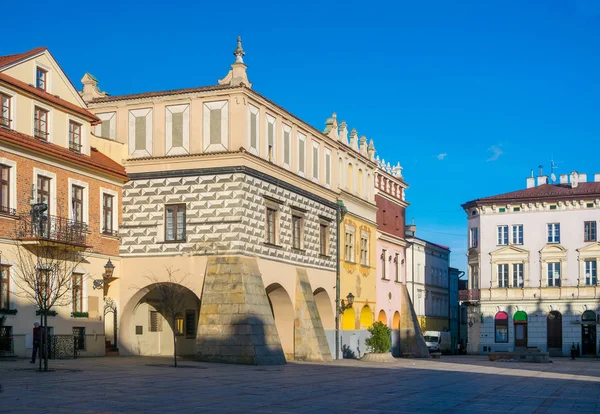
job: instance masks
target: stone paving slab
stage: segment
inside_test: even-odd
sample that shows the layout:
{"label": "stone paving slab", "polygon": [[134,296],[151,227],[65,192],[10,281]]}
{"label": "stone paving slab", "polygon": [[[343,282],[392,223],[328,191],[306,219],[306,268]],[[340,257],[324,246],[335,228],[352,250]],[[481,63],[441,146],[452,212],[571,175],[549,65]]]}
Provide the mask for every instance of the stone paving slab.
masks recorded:
{"label": "stone paving slab", "polygon": [[553,364],[536,364],[491,362],[481,356],[467,357],[443,357],[439,360],[422,360],[398,359],[387,364],[368,363],[350,360],[321,363],[290,363],[284,366],[270,367],[247,366],[181,361],[181,365],[198,369],[171,368],[169,358],[131,357],[109,358],[92,358],[50,362],[55,372],[43,373],[35,372],[26,360],[0,361],[0,413],[36,412],[43,413],[202,412],[228,413],[247,412],[270,413],[355,413],[440,412],[485,413],[490,412],[537,413],[600,412],[600,361],[586,360],[553,359]]}

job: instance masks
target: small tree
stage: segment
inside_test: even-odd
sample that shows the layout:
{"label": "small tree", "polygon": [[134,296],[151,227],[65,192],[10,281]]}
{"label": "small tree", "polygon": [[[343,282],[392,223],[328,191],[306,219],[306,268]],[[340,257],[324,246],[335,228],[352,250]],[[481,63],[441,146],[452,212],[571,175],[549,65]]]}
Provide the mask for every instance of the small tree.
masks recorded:
{"label": "small tree", "polygon": [[391,345],[391,332],[390,328],[386,325],[380,322],[375,322],[368,330],[371,336],[365,340],[365,344],[375,353],[385,353],[390,351]]}
{"label": "small tree", "polygon": [[38,308],[40,317],[40,324],[42,328],[42,334],[40,350],[40,362],[43,358],[44,371],[48,371],[48,341],[47,318],[49,314],[53,314],[53,308],[71,304],[73,299],[72,292],[74,278],[73,274],[78,267],[86,261],[84,252],[76,250],[73,246],[62,244],[41,243],[27,244],[18,241],[16,251],[16,262],[15,270],[16,276],[15,283],[19,289],[17,295],[25,297],[31,303]]}
{"label": "small tree", "polygon": [[185,311],[185,298],[189,289],[183,285],[186,276],[178,277],[175,275],[180,271],[170,268],[166,268],[167,277],[166,282],[164,279],[160,279],[153,275],[146,278],[153,284],[146,288],[147,292],[153,292],[157,297],[159,309],[169,321],[171,325],[173,334],[174,354],[174,367],[177,367],[177,316]]}

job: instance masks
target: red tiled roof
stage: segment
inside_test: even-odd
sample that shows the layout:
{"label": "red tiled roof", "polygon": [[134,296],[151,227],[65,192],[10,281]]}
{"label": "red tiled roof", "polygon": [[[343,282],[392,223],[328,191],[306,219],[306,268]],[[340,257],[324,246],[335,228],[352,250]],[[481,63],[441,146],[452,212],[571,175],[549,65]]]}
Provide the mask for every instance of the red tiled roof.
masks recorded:
{"label": "red tiled roof", "polygon": [[17,146],[21,148],[25,148],[67,161],[81,167],[94,169],[117,177],[119,180],[124,182],[128,180],[124,167],[92,147],[90,156],[73,152],[68,149],[52,143],[45,142],[25,134],[12,130],[0,127],[0,142],[6,142]]}
{"label": "red tiled roof", "polygon": [[31,86],[26,83],[12,77],[4,73],[0,73],[0,82],[4,82],[34,95],[35,95],[41,99],[51,102],[66,109],[77,113],[91,120],[93,124],[102,122],[96,115],[94,115],[86,109],[65,100],[33,86]]}
{"label": "red tiled roof", "polygon": [[2,67],[10,64],[33,55],[48,49],[45,47],[39,47],[23,53],[3,56],[0,56],[0,67]]}
{"label": "red tiled roof", "polygon": [[159,91],[113,96],[109,96],[93,99],[91,103],[99,103],[135,99],[140,99],[154,97],[166,96],[208,91],[217,90],[232,89],[240,86],[220,85],[212,85],[210,86],[204,86],[180,89]]}
{"label": "red tiled roof", "polygon": [[594,198],[600,197],[600,182],[580,182],[577,187],[572,188],[570,184],[545,184],[530,188],[478,199],[463,204],[463,209],[477,205],[488,205],[500,202],[510,202],[549,201],[571,199]]}

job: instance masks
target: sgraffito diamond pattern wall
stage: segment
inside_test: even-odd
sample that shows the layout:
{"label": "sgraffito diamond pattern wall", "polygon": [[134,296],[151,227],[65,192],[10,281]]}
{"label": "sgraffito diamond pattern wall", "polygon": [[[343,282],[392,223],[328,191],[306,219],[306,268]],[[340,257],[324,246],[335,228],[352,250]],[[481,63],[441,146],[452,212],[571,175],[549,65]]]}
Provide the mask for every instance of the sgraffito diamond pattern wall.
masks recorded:
{"label": "sgraffito diamond pattern wall", "polygon": [[[125,256],[178,253],[213,254],[250,253],[260,256],[329,269],[335,268],[336,246],[335,209],[311,198],[245,173],[224,173],[218,174],[146,179],[134,179],[125,184],[123,200],[123,222],[120,228],[122,237],[121,254]],[[181,243],[164,243],[164,206],[168,204],[179,204],[186,203],[186,241]],[[271,200],[278,201],[278,246],[265,245],[266,229],[266,205]],[[294,208],[303,213],[302,250],[292,249],[292,212]],[[328,256],[320,256],[320,224],[324,218],[330,221]]]}

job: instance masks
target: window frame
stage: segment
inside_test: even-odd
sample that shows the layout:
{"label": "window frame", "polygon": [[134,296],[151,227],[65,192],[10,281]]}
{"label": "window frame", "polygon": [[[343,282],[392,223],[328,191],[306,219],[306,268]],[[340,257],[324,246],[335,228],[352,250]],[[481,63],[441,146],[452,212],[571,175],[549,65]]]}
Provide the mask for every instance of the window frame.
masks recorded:
{"label": "window frame", "polygon": [[329,252],[330,230],[330,224],[320,220],[319,225],[319,254],[322,256],[329,256]]}
{"label": "window frame", "polygon": [[511,232],[510,237],[512,246],[513,245],[523,245],[524,243],[524,228],[523,224],[514,224],[516,225],[511,225]]}
{"label": "window frame", "polygon": [[[73,275],[72,296],[72,312],[83,312],[84,307],[83,306],[83,273],[73,272],[72,277]],[[79,300],[76,303],[76,297]]]}
{"label": "window frame", "polygon": [[[593,260],[585,260],[584,263],[584,267],[585,285],[588,286],[596,286],[597,284],[597,273],[598,263],[596,259],[591,259]],[[588,270],[590,270],[589,276],[588,278]],[[590,269],[588,269],[588,264],[590,265]]]}
{"label": "window frame", "polygon": [[[561,287],[561,261],[557,262],[546,262],[547,277],[546,281],[548,287]],[[555,277],[558,269],[558,278]],[[552,269],[552,278],[550,273]]]}
{"label": "window frame", "polygon": [[76,184],[71,184],[71,196],[72,214],[71,218],[73,222],[78,223],[84,223],[84,206],[85,188],[81,186]]}
{"label": "window frame", "polygon": [[470,248],[478,248],[479,241],[478,228],[479,227],[473,227],[470,229],[469,236],[469,240]]}
{"label": "window frame", "polygon": [[[12,96],[4,93],[0,92],[0,125],[7,128],[11,128],[12,118]],[[2,116],[3,112],[5,107],[7,112],[7,117]]]}
{"label": "window frame", "polygon": [[81,153],[82,147],[83,146],[82,141],[82,135],[83,125],[80,123],[73,120],[69,120],[68,125],[68,130],[69,138],[68,136],[69,145],[69,149],[77,153]]}
{"label": "window frame", "polygon": [[498,287],[501,288],[508,288],[509,286],[509,267],[508,263],[500,263],[498,264],[497,265],[497,277]]}
{"label": "window frame", "polygon": [[547,223],[547,244],[560,244],[560,223]]}
{"label": "window frame", "polygon": [[303,232],[304,220],[303,216],[294,212],[292,215],[292,248],[296,250],[303,250]]}
{"label": "window frame", "polygon": [[[11,278],[10,269],[11,266],[2,264],[4,265],[0,265],[0,309],[11,309],[11,281],[10,283]],[[3,291],[7,292],[5,300],[3,300]],[[5,275],[5,277],[2,276]]]}
{"label": "window frame", "polygon": [[524,264],[522,263],[512,263],[511,267],[512,275],[512,281],[513,287],[518,288],[523,288],[524,286]]}
{"label": "window frame", "polygon": [[497,228],[497,246],[507,246],[509,243],[509,226],[507,225],[498,225]]}
{"label": "window frame", "polygon": [[596,242],[597,240],[597,222],[595,221],[584,221],[584,242]]}
{"label": "window frame", "polygon": [[381,255],[380,257],[382,266],[381,267],[382,273],[382,277],[381,275],[382,280],[389,280],[387,276],[387,249],[382,249]]}
{"label": "window frame", "polygon": [[[48,208],[44,214],[48,216],[52,214],[51,206],[52,194],[52,183],[53,179],[49,177],[42,174],[37,174],[36,185],[36,197],[37,203],[43,203],[44,196],[48,199],[46,204]],[[48,190],[44,190],[44,183],[47,183]]]}
{"label": "window frame", "polygon": [[[296,166],[297,174],[302,177],[306,177],[307,173],[306,172],[307,157],[306,150],[306,145],[307,135],[297,131],[297,141],[296,162]],[[300,158],[301,148],[302,149],[302,153],[303,163],[300,162]]]}
{"label": "window frame", "polygon": [[[11,214],[11,171],[12,167],[4,164],[0,162],[0,213]],[[6,205],[1,204],[3,199],[7,201]],[[3,178],[3,172],[6,171],[6,179]]]}
{"label": "window frame", "polygon": [[[47,141],[48,141],[48,136],[50,135],[48,131],[49,127],[49,123],[50,111],[36,104],[34,107],[34,137]],[[41,115],[45,115],[45,119],[41,120]],[[45,128],[42,131],[42,121]]]}
{"label": "window frame", "polygon": [[48,83],[48,73],[49,71],[39,66],[36,66],[36,80],[35,85],[37,89],[40,89],[44,91],[47,91]]}
{"label": "window frame", "polygon": [[360,238],[360,244],[359,246],[360,250],[360,254],[359,259],[361,267],[362,266],[368,267],[369,265],[369,237],[368,235],[363,233]]}
{"label": "window frame", "polygon": [[185,334],[185,317],[181,313],[177,313],[175,316],[175,325],[174,327],[176,336],[184,336]]}
{"label": "window frame", "polygon": [[[113,229],[114,213],[114,200],[115,196],[104,192],[102,194],[102,226],[101,233],[106,234],[113,235],[115,230]],[[110,200],[110,206],[106,206],[106,200]],[[110,220],[107,220],[108,216],[108,212],[110,215]]]}
{"label": "window frame", "polygon": [[344,243],[344,250],[345,254],[344,258],[346,262],[355,263],[354,258],[354,229],[347,226],[345,230]]}
{"label": "window frame", "polygon": [[[173,204],[165,204],[164,209],[164,243],[179,243],[186,242],[187,238],[187,230],[186,225],[187,209],[186,203],[177,203]],[[169,228],[168,219],[169,209],[173,209],[173,215],[172,220],[173,228],[172,230],[173,238],[169,240],[168,235]],[[180,239],[179,236],[179,230],[181,226],[181,223],[178,223],[178,215],[181,208],[183,211],[183,231]]]}
{"label": "window frame", "polygon": [[271,245],[276,246],[278,240],[277,236],[278,226],[278,217],[279,209],[271,204],[267,204],[265,207],[265,243]]}

